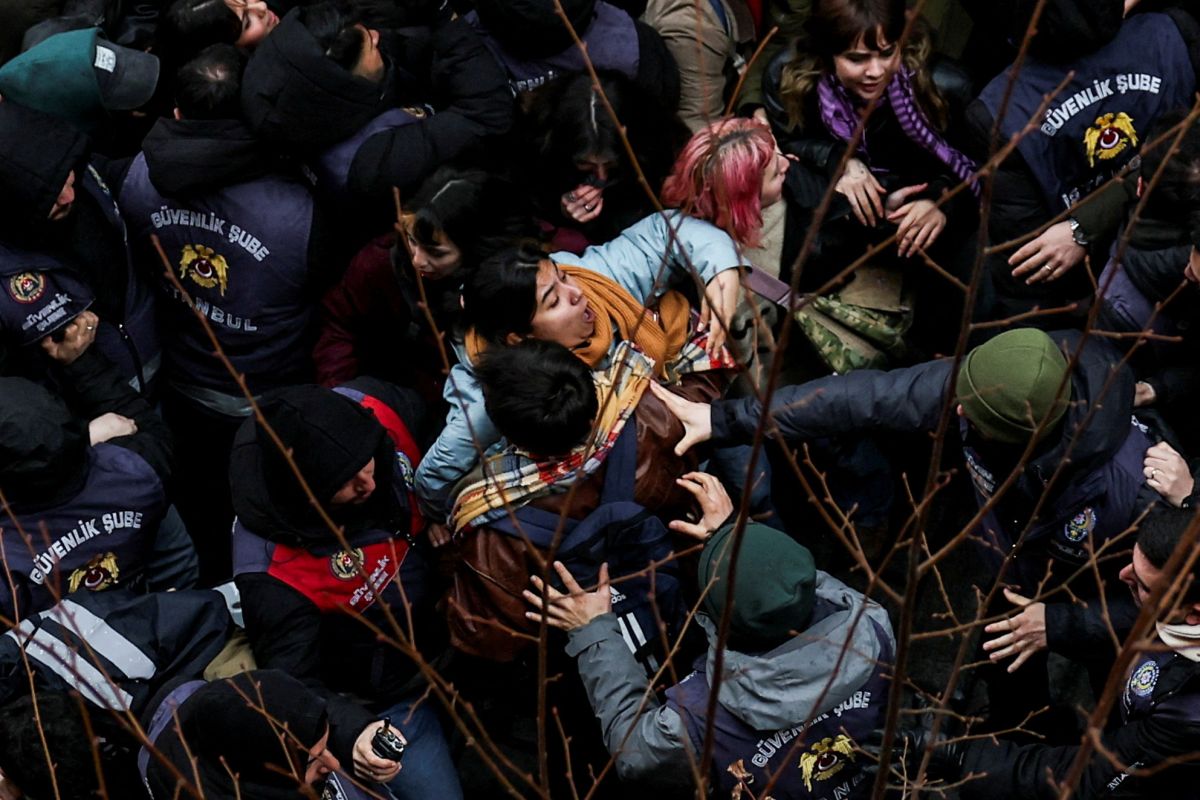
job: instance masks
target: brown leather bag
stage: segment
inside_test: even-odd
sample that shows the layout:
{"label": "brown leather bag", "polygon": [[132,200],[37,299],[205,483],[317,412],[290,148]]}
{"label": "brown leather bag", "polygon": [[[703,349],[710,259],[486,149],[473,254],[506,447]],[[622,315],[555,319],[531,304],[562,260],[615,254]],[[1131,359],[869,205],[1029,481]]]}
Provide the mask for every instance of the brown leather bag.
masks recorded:
{"label": "brown leather bag", "polygon": [[[520,593],[531,586],[529,576],[545,574],[545,553],[527,542],[497,530],[483,528],[470,533],[458,547],[447,600],[447,619],[452,645],[465,653],[500,662],[515,660],[526,648],[536,645],[539,627],[524,616],[529,607]],[[681,475],[697,468],[700,459],[692,452],[677,457],[673,449],[683,435],[682,423],[651,392],[645,392],[634,413],[638,444],[635,501],[665,520],[683,518],[693,507],[693,497],[674,482]],[[579,520],[598,507],[607,464],[596,473],[567,491],[539,498],[530,505]],[[719,397],[732,377],[731,370],[689,374],[671,390],[685,398],[707,403]]]}

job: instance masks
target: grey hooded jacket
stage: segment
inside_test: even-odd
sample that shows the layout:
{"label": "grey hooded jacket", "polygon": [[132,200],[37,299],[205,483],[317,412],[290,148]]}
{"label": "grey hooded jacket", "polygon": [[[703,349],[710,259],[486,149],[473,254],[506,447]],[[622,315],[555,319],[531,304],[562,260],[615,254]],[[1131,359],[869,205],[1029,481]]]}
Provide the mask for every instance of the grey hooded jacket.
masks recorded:
{"label": "grey hooded jacket", "polygon": [[[892,629],[886,610],[825,572],[817,571],[816,596],[836,609],[813,621],[797,636],[771,651],[756,656],[725,648],[719,703],[751,727],[761,730],[777,730],[801,724],[828,712],[847,700],[878,671],[880,653],[894,649]],[[697,756],[680,714],[655,699],[643,670],[626,645],[616,617],[609,612],[570,632],[566,652],[577,659],[579,671],[620,778],[669,789],[693,787],[694,766]],[[702,615],[697,617],[709,637],[708,675],[712,674],[717,636],[715,624]],[[890,641],[882,642],[875,632],[882,628]]]}

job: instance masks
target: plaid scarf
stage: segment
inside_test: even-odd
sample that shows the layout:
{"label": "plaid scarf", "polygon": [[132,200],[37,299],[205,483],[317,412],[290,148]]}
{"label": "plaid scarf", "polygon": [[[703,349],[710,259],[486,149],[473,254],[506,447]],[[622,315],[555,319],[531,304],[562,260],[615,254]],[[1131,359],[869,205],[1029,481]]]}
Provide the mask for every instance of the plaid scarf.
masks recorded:
{"label": "plaid scarf", "polygon": [[513,446],[488,459],[472,477],[479,476],[458,494],[450,517],[456,532],[483,526],[508,514],[510,509],[515,509],[561,486],[565,487],[594,473],[604,462],[626,423],[630,419],[653,377],[655,364],[630,342],[620,342],[607,370],[592,373],[600,400],[599,419],[588,439],[564,457],[538,462],[532,455]]}
{"label": "plaid scarf", "polygon": [[[972,160],[949,144],[933,127],[915,99],[909,70],[903,68],[896,70],[878,106],[890,105],[902,129],[909,139],[936,157],[960,180],[968,183],[977,198],[981,191],[978,183],[972,176],[978,167]],[[831,74],[827,74],[816,84],[822,120],[831,133],[844,141],[850,140],[860,121],[860,113],[846,88]],[[858,152],[869,160],[865,129],[858,146]]]}

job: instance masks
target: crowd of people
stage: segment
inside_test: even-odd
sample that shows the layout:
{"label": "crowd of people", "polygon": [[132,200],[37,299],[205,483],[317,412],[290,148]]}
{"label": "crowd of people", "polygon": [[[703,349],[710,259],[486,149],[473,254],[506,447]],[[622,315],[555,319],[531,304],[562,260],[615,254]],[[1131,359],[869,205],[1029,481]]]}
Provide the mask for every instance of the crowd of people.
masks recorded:
{"label": "crowd of people", "polygon": [[[1200,311],[1200,8],[1185,0],[964,1],[932,22],[897,0],[42,0],[0,7],[0,798],[457,798],[466,796],[860,798],[921,787],[963,798],[1188,796],[1200,759],[1200,526],[1197,522],[1200,382],[1191,311]],[[927,675],[914,666],[923,639],[959,646]],[[1071,707],[1060,692],[1064,662],[1088,700]]]}

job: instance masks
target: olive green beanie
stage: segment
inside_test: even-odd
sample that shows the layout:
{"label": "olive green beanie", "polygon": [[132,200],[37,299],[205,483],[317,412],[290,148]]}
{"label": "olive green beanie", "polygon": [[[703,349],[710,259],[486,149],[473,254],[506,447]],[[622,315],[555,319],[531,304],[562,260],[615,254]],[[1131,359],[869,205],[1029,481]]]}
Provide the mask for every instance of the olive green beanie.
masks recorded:
{"label": "olive green beanie", "polygon": [[956,383],[956,398],[967,420],[987,438],[1006,444],[1022,444],[1027,442],[1044,419],[1043,436],[1054,428],[1065,412],[1070,400],[1070,380],[1067,374],[1067,361],[1053,341],[1045,332],[1036,329],[1024,328],[1005,332],[970,351],[961,364]]}
{"label": "olive green beanie", "polygon": [[[738,560],[730,622],[729,645],[738,651],[759,651],[773,648],[807,626],[814,605],[816,572],[812,553],[780,531],[758,523],[750,523],[746,527]],[[728,590],[726,584],[731,557],[733,525],[727,525],[716,532],[706,544],[699,557],[698,578],[702,589],[712,583],[703,601],[703,609],[712,620],[719,621],[724,613]]]}

